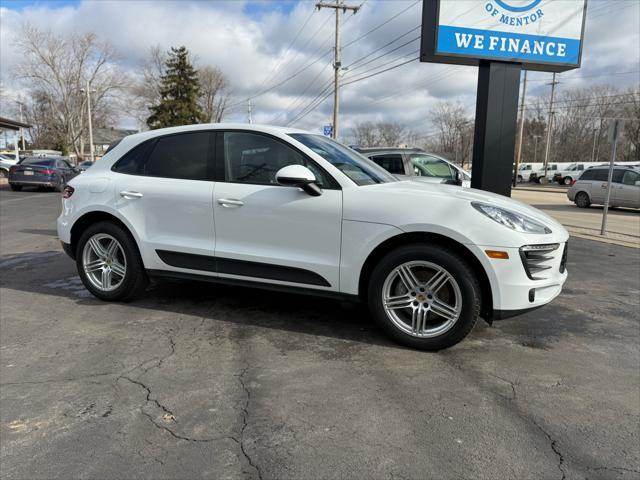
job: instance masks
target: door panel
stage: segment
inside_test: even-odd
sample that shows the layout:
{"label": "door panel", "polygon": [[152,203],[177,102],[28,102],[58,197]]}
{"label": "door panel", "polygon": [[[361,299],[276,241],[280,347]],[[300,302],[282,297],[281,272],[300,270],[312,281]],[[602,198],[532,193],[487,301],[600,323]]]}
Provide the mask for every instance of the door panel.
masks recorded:
{"label": "door panel", "polygon": [[637,208],[640,208],[640,186],[635,185],[636,181],[640,181],[640,175],[639,173],[628,170],[624,172],[620,183],[614,183],[615,190],[614,191],[614,204],[618,206]]}
{"label": "door panel", "polygon": [[132,223],[140,238],[148,248],[212,255],[214,250],[215,236],[212,205],[213,187],[215,182],[129,175],[120,174],[116,179],[116,208]]}
{"label": "door panel", "polygon": [[[294,187],[217,182],[214,188],[214,214],[216,225],[216,244],[215,253],[219,266],[220,276],[233,275],[247,276],[275,281],[286,281],[308,286],[326,287],[331,290],[338,290],[341,224],[342,216],[342,191],[325,189],[321,196],[313,197]],[[292,267],[289,271],[281,267]]]}

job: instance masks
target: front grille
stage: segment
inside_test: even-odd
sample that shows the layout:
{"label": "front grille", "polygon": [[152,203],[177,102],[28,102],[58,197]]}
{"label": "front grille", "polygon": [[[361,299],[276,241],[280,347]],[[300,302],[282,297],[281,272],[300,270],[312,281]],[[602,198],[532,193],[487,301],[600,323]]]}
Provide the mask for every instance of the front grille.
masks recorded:
{"label": "front grille", "polygon": [[552,268],[553,267],[552,263],[554,259],[553,252],[558,249],[560,245],[556,243],[554,244],[530,245],[526,245],[520,248],[520,254],[523,265],[528,277],[533,280],[541,280],[545,279],[544,272]]}

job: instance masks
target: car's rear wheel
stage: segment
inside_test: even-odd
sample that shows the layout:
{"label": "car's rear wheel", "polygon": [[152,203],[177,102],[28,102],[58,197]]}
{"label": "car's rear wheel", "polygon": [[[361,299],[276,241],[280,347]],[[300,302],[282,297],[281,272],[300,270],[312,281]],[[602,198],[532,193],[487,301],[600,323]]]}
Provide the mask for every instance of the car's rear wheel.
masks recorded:
{"label": "car's rear wheel", "polygon": [[148,281],[140,255],[135,241],[129,233],[119,226],[110,222],[99,222],[86,229],[82,234],[77,245],[76,256],[76,262],[79,275],[84,285],[94,296],[107,301],[125,301],[132,298],[146,287]]}
{"label": "car's rear wheel", "polygon": [[584,192],[580,192],[576,194],[574,201],[576,205],[580,208],[587,208],[590,206],[591,202],[588,195]]}
{"label": "car's rear wheel", "polygon": [[565,177],[564,176],[563,183],[565,185],[570,185],[573,179],[569,176]]}
{"label": "car's rear wheel", "polygon": [[4,169],[0,169],[0,178],[8,178],[8,171]]}
{"label": "car's rear wheel", "polygon": [[374,269],[370,279],[368,294],[369,307],[375,320],[389,336],[399,343],[414,348],[425,350],[438,350],[449,347],[461,341],[471,331],[477,320],[480,307],[480,290],[474,273],[464,260],[454,252],[438,246],[415,244],[399,248],[386,255]]}
{"label": "car's rear wheel", "polygon": [[10,184],[10,187],[12,191],[21,191],[23,187],[22,185]]}

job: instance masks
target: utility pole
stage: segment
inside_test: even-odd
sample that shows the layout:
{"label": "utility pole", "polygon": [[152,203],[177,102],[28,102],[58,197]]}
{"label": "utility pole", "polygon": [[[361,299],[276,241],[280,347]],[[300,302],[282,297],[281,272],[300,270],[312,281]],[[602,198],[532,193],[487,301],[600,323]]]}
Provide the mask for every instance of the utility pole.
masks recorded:
{"label": "utility pole", "polygon": [[90,88],[90,82],[88,79],[86,88],[80,89],[81,92],[86,92],[87,100],[88,118],[89,138],[90,158],[93,163],[95,161],[94,154],[94,147],[92,129],[92,121],[91,104],[91,100],[90,93],[92,92]]}
{"label": "utility pole", "polygon": [[251,99],[249,99],[248,102],[247,106],[248,118],[248,123],[251,124],[252,124],[252,108]]}
{"label": "utility pole", "polygon": [[[21,145],[23,152],[25,149],[25,141],[23,128],[21,127],[20,129]],[[20,100],[19,104],[20,122],[24,123],[23,116],[23,104]]]}
{"label": "utility pole", "polygon": [[547,176],[548,161],[549,157],[551,137],[551,133],[553,125],[553,116],[554,114],[553,107],[555,92],[555,85],[560,83],[556,81],[556,74],[554,71],[553,78],[551,84],[551,95],[549,107],[548,117],[547,134],[545,154],[544,163],[544,174],[545,184],[548,181]]}
{"label": "utility pole", "polygon": [[521,116],[519,130],[519,135],[515,167],[513,178],[513,187],[517,186],[518,171],[521,159],[522,149],[523,135],[525,112],[525,99],[526,95],[527,75],[527,70],[525,70],[524,75],[523,88],[521,104]]}
{"label": "utility pole", "polygon": [[338,119],[339,113],[339,74],[341,67],[340,44],[340,9],[344,15],[348,10],[353,11],[354,15],[359,10],[360,6],[351,6],[347,5],[340,0],[335,0],[335,4],[322,2],[316,3],[316,8],[319,10],[323,8],[333,8],[335,11],[335,36],[334,59],[334,94],[333,117],[333,123],[332,138],[337,139],[338,135],[338,129],[339,123]]}
{"label": "utility pole", "polygon": [[534,146],[534,162],[532,163],[536,163],[537,161],[537,147],[539,138],[541,138],[541,136],[539,135],[535,135],[533,136],[535,141]]}

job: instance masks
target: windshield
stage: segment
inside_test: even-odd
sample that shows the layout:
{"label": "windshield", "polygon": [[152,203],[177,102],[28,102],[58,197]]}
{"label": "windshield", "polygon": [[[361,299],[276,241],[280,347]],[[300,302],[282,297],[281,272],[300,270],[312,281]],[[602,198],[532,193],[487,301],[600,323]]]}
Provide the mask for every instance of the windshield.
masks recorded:
{"label": "windshield", "polygon": [[350,148],[346,147],[335,141],[324,136],[311,134],[290,134],[288,135],[312,150],[337,168],[356,184],[360,186],[375,184],[392,182],[397,180],[393,176],[370,160],[364,157]]}

